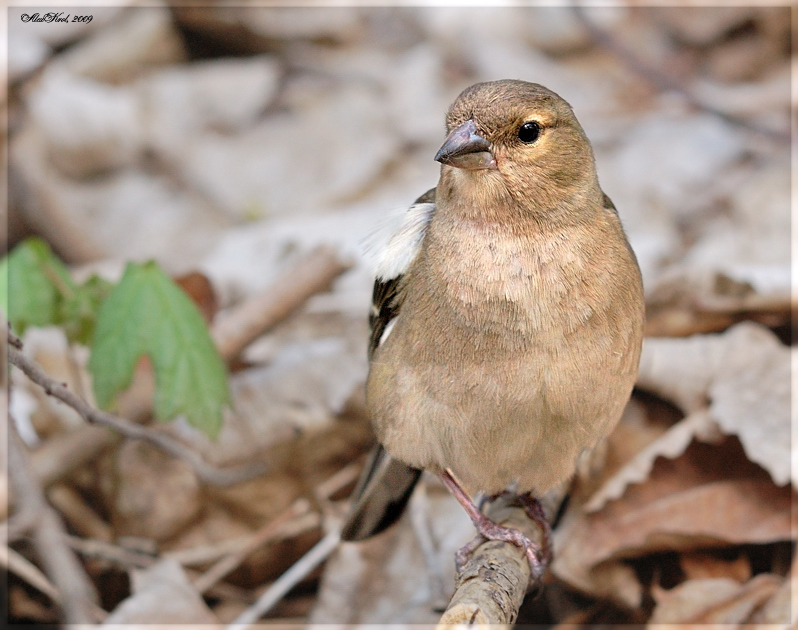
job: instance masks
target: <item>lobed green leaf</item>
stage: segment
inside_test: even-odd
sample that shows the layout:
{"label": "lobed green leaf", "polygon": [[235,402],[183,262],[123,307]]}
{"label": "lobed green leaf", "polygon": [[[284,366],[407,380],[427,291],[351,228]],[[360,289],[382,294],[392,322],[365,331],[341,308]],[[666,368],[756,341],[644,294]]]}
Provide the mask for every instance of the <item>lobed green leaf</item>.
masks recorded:
{"label": "lobed green leaf", "polygon": [[0,302],[13,328],[20,335],[29,326],[46,326],[62,323],[61,305],[64,299],[74,298],[77,288],[66,267],[54,254],[46,242],[39,238],[30,238],[22,242],[3,260],[2,279],[0,286]]}
{"label": "lobed green leaf", "polygon": [[155,415],[161,421],[168,421],[183,413],[189,422],[214,438],[221,428],[223,408],[230,402],[226,368],[214,345],[202,316],[190,298],[153,262],[142,264],[129,263],[123,278],[103,302],[98,314],[89,366],[93,376],[96,399],[102,408],[110,408],[119,392],[129,386],[138,360],[146,354],[152,360],[156,378]]}

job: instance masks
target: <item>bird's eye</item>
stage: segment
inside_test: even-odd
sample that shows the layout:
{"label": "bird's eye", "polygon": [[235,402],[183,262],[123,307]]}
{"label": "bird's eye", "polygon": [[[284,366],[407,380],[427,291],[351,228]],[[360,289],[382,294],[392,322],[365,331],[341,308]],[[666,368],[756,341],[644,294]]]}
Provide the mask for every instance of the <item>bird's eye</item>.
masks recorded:
{"label": "bird's eye", "polygon": [[528,144],[534,143],[539,137],[541,130],[540,124],[535,121],[530,121],[525,123],[519,128],[518,137],[522,142]]}

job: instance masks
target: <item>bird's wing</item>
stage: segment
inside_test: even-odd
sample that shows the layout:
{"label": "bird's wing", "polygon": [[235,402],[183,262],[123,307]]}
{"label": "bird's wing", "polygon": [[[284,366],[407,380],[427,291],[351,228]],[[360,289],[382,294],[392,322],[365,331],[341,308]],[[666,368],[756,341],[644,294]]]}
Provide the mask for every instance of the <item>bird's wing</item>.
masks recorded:
{"label": "bird's wing", "polygon": [[[379,443],[372,452],[353,495],[354,502],[343,528],[341,536],[343,540],[352,541],[361,540],[380,533],[397,521],[404,511],[422,471],[411,467],[395,459]],[[401,294],[398,290],[404,274],[419,252],[428,225],[434,212],[435,188],[418,198],[408,211],[401,227],[390,239],[378,265],[372,300],[372,308],[369,319],[371,333],[369,347],[369,361],[386,337],[401,308]]]}
{"label": "bird's wing", "polygon": [[403,278],[404,274],[417,256],[435,209],[435,189],[431,189],[423,195],[408,209],[398,230],[391,236],[382,253],[376,268],[376,279],[373,290],[371,310],[369,320],[371,334],[369,348],[369,361],[373,358],[374,353],[384,339],[391,323],[397,317],[401,305],[398,290]]}

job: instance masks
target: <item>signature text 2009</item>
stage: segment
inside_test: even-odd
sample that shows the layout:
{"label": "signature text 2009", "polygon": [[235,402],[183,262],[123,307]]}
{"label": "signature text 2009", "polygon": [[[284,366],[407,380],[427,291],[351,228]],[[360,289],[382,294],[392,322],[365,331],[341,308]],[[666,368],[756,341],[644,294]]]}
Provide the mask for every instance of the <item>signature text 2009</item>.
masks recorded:
{"label": "signature text 2009", "polygon": [[34,22],[55,23],[59,22],[88,23],[92,21],[93,17],[92,15],[72,15],[62,12],[49,12],[43,14],[37,13],[31,14],[23,13],[21,16],[21,21],[26,23],[29,22]]}

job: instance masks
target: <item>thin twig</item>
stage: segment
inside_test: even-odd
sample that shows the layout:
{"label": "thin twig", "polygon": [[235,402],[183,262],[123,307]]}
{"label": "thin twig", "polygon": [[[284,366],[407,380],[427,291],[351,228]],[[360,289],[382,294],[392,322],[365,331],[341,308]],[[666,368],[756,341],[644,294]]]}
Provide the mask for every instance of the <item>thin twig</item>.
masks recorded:
{"label": "thin twig", "polygon": [[270,540],[276,537],[281,527],[289,521],[297,517],[308,513],[311,504],[303,497],[294,502],[291,506],[256,532],[244,547],[220,560],[193,582],[194,587],[201,595],[236,568],[253,552]]}
{"label": "thin twig", "polygon": [[85,425],[77,429],[57,434],[49,438],[31,454],[31,462],[42,485],[46,488],[70,475],[71,473],[97,458],[102,453],[116,444],[122,439],[120,435],[103,426]]}
{"label": "thin twig", "polygon": [[84,556],[108,561],[125,569],[140,568],[148,568],[156,562],[157,558],[141,552],[132,551],[105,541],[90,539],[84,539],[74,536],[67,536],[67,542],[71,548]]}
{"label": "thin twig", "polygon": [[151,443],[164,451],[189,463],[199,478],[208,484],[220,486],[229,486],[263,474],[266,470],[266,465],[260,462],[227,469],[219,469],[206,462],[198,453],[164,433],[141,426],[109,413],[94,408],[72,392],[62,383],[58,382],[45,373],[37,363],[27,357],[17,348],[21,346],[21,341],[9,330],[8,337],[12,347],[7,348],[10,362],[24,372],[30,380],[42,387],[47,394],[65,403],[79,413],[87,422],[112,428],[128,438],[141,440]]}
{"label": "thin twig", "polygon": [[[206,565],[213,562],[217,562],[226,556],[237,553],[242,549],[248,546],[256,533],[220,541],[214,544],[202,545],[194,547],[164,552],[161,557],[174,560],[185,567],[201,565]],[[319,528],[321,521],[320,514],[311,512],[302,516],[289,521],[276,532],[274,538],[266,541],[266,542],[290,539]]]}
{"label": "thin twig", "polygon": [[[26,505],[25,509],[37,512],[39,517],[33,531],[33,541],[45,573],[58,591],[66,624],[93,624],[96,620],[96,604],[99,600],[93,585],[86,574],[81,564],[66,544],[64,526],[56,513],[46,502],[42,488],[35,476],[13,422],[9,422],[9,431],[8,460],[11,484],[17,506]],[[12,347],[10,351],[19,352]]]}
{"label": "thin twig", "polygon": [[265,591],[252,606],[246,610],[227,626],[227,630],[243,630],[251,626],[277,603],[297,584],[328,558],[338,545],[340,541],[340,525],[331,531]]}
{"label": "thin twig", "polygon": [[596,43],[610,51],[619,58],[633,71],[652,84],[660,91],[672,91],[680,94],[691,106],[716,116],[733,125],[764,135],[781,142],[791,143],[791,137],[788,133],[759,126],[748,121],[723,111],[701,100],[673,77],[645,63],[617,40],[612,34],[599,27],[589,19],[583,7],[578,4],[573,4],[572,9],[576,17]]}
{"label": "thin twig", "polygon": [[73,488],[65,484],[55,484],[47,491],[46,495],[51,505],[56,508],[73,530],[78,534],[87,538],[110,542],[113,538],[112,526],[105,521],[84,501],[82,496]]}
{"label": "thin twig", "polygon": [[[340,541],[341,524],[336,524],[328,534],[267,589],[252,606],[245,611],[233,622],[228,626],[228,630],[243,630],[253,624],[280,601],[291,589],[319,565],[326,560],[335,549]],[[326,480],[318,484],[314,490],[315,497],[323,503],[340,490],[350,483],[356,478],[359,465],[350,464],[339,471]]]}
{"label": "thin twig", "polygon": [[357,480],[363,468],[362,462],[354,462],[349,464],[335,473],[330,477],[320,483],[314,488],[313,493],[316,499],[321,502],[329,501],[330,498],[349,484]]}
{"label": "thin twig", "polygon": [[0,540],[10,543],[14,542],[30,533],[37,523],[39,516],[38,512],[29,504],[18,505],[16,512],[8,519],[5,529],[5,536],[0,537]]}
{"label": "thin twig", "polygon": [[56,588],[38,568],[13,549],[4,546],[0,546],[0,564],[11,573],[13,573],[57,603],[60,603],[60,594]]}
{"label": "thin twig", "polygon": [[248,543],[250,536],[245,535],[227,539],[211,544],[200,545],[183,549],[170,550],[163,553],[160,557],[173,560],[185,567],[204,565],[217,561],[225,556],[236,552]]}
{"label": "thin twig", "polygon": [[328,246],[320,246],[303,259],[292,269],[263,291],[247,299],[213,324],[212,329],[212,336],[221,356],[229,361],[233,359],[256,338],[285,319],[315,294],[327,289],[338,276],[351,267],[351,263],[342,261],[336,250]]}
{"label": "thin twig", "polygon": [[[195,588],[202,594],[237,567],[250,555],[256,550],[268,542],[279,537],[287,525],[293,522],[301,521],[303,516],[310,516],[310,505],[306,499],[299,498],[283,512],[252,535],[241,547],[220,560],[194,582]],[[323,505],[328,502],[330,497],[356,479],[362,466],[355,464],[349,464],[316,486],[313,490],[314,497]],[[320,525],[320,516],[315,515],[319,520],[312,523],[314,527]]]}

